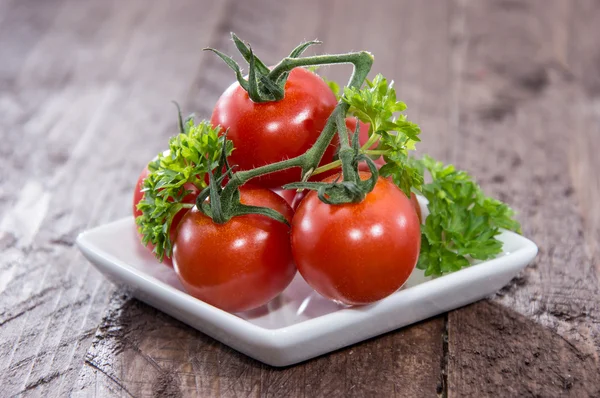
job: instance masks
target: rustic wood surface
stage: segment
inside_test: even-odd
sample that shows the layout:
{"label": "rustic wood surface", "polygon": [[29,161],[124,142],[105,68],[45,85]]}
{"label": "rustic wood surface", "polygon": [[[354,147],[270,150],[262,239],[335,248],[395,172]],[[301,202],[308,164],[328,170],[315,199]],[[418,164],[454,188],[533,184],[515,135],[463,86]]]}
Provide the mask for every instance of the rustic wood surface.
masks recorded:
{"label": "rustic wood surface", "polygon": [[[301,2],[237,1],[0,0],[0,341],[0,396],[278,396],[452,396],[600,397],[600,156],[600,0],[396,1],[359,2],[306,0]],[[395,80],[401,98],[409,105],[409,117],[422,125],[424,139],[419,149],[473,172],[487,191],[515,206],[525,231],[541,248],[536,261],[492,298],[284,370],[275,369],[248,358],[127,295],[107,282],[73,246],[78,232],[130,214],[131,192],[139,171],[175,131],[171,100],[178,100],[186,110],[205,117],[233,75],[214,57],[199,50],[206,45],[233,52],[228,32],[237,31],[267,62],[275,62],[300,41],[317,37],[325,43],[318,51],[335,52],[368,48],[376,57],[374,69]],[[325,69],[327,76],[343,80],[350,69]]]}

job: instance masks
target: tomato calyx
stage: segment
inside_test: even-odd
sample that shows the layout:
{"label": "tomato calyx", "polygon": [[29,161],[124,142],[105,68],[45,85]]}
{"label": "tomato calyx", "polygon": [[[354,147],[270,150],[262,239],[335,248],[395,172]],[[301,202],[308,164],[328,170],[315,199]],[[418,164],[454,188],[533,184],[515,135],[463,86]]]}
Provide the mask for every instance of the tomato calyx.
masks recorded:
{"label": "tomato calyx", "polygon": [[[205,48],[206,51],[211,51],[221,58],[236,74],[236,78],[241,87],[247,92],[251,100],[257,103],[278,101],[283,99],[285,94],[284,89],[290,71],[286,71],[273,75],[268,67],[253,53],[252,48],[232,32],[231,37],[238,50],[249,65],[248,79],[243,77],[239,64],[229,56],[213,48]],[[309,41],[301,44],[294,49],[286,59],[296,59],[311,45],[321,44],[321,41]]]}

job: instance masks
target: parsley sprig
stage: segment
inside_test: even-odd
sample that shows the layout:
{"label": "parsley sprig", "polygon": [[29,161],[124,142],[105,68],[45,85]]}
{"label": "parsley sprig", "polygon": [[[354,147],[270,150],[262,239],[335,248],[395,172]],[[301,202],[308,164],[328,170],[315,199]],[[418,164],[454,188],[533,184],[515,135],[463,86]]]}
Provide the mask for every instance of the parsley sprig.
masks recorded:
{"label": "parsley sprig", "polygon": [[475,261],[493,258],[502,251],[502,242],[496,238],[501,232],[501,228],[521,232],[520,225],[514,218],[515,213],[508,205],[485,195],[480,187],[467,172],[458,170],[452,165],[445,165],[426,156],[416,163],[431,175],[432,182],[422,185],[421,192],[428,201],[429,214],[422,228],[421,250],[417,267],[425,271],[426,276],[432,275],[437,276],[469,266]]}
{"label": "parsley sprig", "polygon": [[[418,125],[407,120],[406,115],[400,113],[407,109],[406,104],[398,100],[392,82],[388,83],[387,79],[379,73],[372,81],[366,80],[366,86],[360,89],[344,87],[343,100],[350,105],[350,113],[370,125],[369,140],[363,147],[367,154],[383,155],[386,163],[380,170],[380,174],[385,177],[391,176],[396,185],[409,197],[412,188],[419,189],[423,181],[421,174],[409,159],[409,151],[414,150],[416,142],[420,141],[419,137],[420,129]],[[371,146],[379,141],[377,149],[373,151],[368,150]]]}
{"label": "parsley sprig", "polygon": [[[148,165],[150,173],[146,178],[143,186],[144,198],[139,202],[138,208],[143,214],[137,217],[136,222],[143,237],[143,245],[153,244],[156,258],[162,261],[165,256],[170,257],[172,253],[173,243],[170,238],[170,228],[174,217],[181,209],[193,207],[193,204],[183,202],[184,197],[192,192],[189,188],[193,185],[199,192],[206,187],[205,174],[218,166],[225,138],[219,135],[219,128],[213,128],[209,121],[202,121],[196,124],[192,116],[183,121],[179,117],[180,133],[169,140],[169,150],[159,154],[157,158]],[[233,149],[232,142],[227,141],[227,156]]]}

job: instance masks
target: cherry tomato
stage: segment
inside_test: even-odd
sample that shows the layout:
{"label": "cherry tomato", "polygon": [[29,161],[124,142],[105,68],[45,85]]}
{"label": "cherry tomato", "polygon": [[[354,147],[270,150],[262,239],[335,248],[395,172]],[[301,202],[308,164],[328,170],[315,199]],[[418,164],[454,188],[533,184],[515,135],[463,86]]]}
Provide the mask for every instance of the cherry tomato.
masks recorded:
{"label": "cherry tomato", "polygon": [[[143,199],[144,195],[142,191],[143,187],[143,182],[150,172],[146,166],[142,171],[139,176],[134,190],[133,201],[133,214],[135,218],[143,214],[137,207],[138,203]],[[176,214],[173,219],[170,230],[170,238],[173,243],[175,239],[178,224],[188,210],[187,209],[183,209]],[[193,184],[187,184],[183,186],[192,192],[187,195],[183,198],[183,202],[192,204],[195,203],[199,191]],[[171,258],[165,256],[163,263],[172,267],[172,263]],[[146,246],[151,252],[154,248],[154,245],[149,244]],[[138,230],[137,231],[141,242],[142,237]]]}
{"label": "cherry tomato", "polygon": [[275,188],[271,190],[286,200],[286,201],[291,207],[298,190],[292,189],[288,190],[280,188]]}
{"label": "cherry tomato", "polygon": [[411,192],[410,201],[418,217],[419,223],[421,223],[423,222],[422,218],[422,214],[420,205],[417,198],[415,194]]}
{"label": "cherry tomato", "polygon": [[133,214],[135,219],[143,213],[139,210],[137,208],[138,203],[143,199],[144,194],[142,191],[144,179],[148,176],[149,172],[148,168],[146,166],[142,171],[139,176],[134,190],[133,201]]}
{"label": "cherry tomato", "polygon": [[[324,81],[317,75],[303,68],[295,68],[291,72],[285,86],[285,98],[277,102],[255,103],[250,100],[246,91],[236,82],[225,91],[216,103],[211,119],[213,126],[220,125],[224,130],[228,128],[227,137],[233,141],[235,149],[230,157],[230,164],[239,166],[239,170],[246,170],[301,155],[309,149],[317,139],[337,103],[335,96]],[[274,187],[301,180],[301,168],[291,168],[259,177],[253,183],[266,187]],[[324,155],[321,164],[331,163],[337,145],[337,138],[330,145]]]}
{"label": "cherry tomato", "polygon": [[309,191],[305,189],[306,190],[304,190],[297,192],[291,204],[292,209],[295,211],[296,211],[298,207],[306,195]]}
{"label": "cherry tomato", "polygon": [[[265,216],[253,214],[234,217],[225,224],[217,224],[194,207],[182,218],[175,241],[173,258],[176,272],[186,291],[193,296],[214,306],[229,312],[238,312],[253,309],[265,304],[282,292],[292,280],[296,272],[289,240],[289,226]],[[293,211],[286,201],[268,189],[242,186],[240,190],[241,202],[245,204],[267,207],[277,210],[289,220],[293,219]]]}
{"label": "cherry tomato", "polygon": [[[329,205],[320,201],[314,191],[309,192],[296,211],[292,224],[291,242],[293,255],[298,269],[308,284],[325,297],[349,305],[359,305],[371,303],[384,298],[398,290],[406,281],[416,265],[420,247],[420,224],[409,198],[387,179],[379,178],[373,191],[360,203],[336,205]],[[362,172],[361,178],[368,178],[369,174]],[[335,176],[325,179],[332,181]]]}

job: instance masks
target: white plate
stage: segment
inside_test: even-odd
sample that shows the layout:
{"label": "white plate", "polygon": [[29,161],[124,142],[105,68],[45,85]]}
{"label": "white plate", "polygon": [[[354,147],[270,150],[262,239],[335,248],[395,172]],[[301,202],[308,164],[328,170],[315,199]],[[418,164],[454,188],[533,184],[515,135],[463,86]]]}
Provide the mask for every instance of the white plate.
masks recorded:
{"label": "white plate", "polygon": [[419,321],[473,302],[493,293],[505,285],[536,256],[537,248],[533,242],[515,233],[505,232],[500,235],[504,252],[496,258],[439,278],[432,279],[424,277],[423,271],[415,270],[403,288],[382,301],[363,307],[349,308],[338,305],[318,295],[307,285],[299,274],[282,294],[264,307],[245,313],[232,314],[216,308],[186,294],[172,269],[156,261],[150,252],[139,243],[135,230],[134,218],[130,217],[81,233],[76,242],[85,256],[112,281],[131,290],[135,297],[247,355],[272,366],[286,366],[306,360]]}

